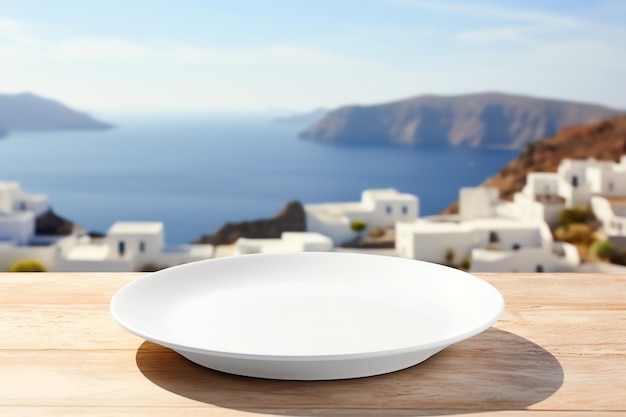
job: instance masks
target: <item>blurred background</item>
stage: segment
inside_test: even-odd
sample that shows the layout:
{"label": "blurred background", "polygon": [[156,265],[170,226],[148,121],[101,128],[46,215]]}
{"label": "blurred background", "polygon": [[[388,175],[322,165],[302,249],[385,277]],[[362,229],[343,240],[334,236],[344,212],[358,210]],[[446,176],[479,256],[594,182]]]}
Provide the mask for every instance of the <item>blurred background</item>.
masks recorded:
{"label": "blurred background", "polygon": [[[0,181],[19,183],[24,193],[45,194],[54,212],[94,236],[104,234],[117,221],[162,221],[167,245],[187,244],[215,233],[224,224],[272,217],[293,199],[305,205],[360,200],[363,190],[392,188],[419,197],[419,216],[459,213],[454,204],[462,187],[478,187],[538,142],[568,127],[616,119],[626,110],[626,3],[618,1],[424,1],[418,0],[262,1],[60,1],[6,0],[0,4]],[[550,157],[537,158],[516,175],[524,179],[527,172],[556,172],[562,159],[588,157],[617,161],[626,151],[618,134],[609,137],[613,145],[592,149],[585,144],[596,134],[583,129]],[[517,178],[494,183],[504,199],[511,200],[524,184]]]}

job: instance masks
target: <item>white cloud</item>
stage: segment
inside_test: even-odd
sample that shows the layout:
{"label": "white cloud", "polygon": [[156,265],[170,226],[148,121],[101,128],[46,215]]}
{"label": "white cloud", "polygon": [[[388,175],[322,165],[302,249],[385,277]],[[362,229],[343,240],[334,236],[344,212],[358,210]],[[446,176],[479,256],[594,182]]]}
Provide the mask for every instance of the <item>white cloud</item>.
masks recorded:
{"label": "white cloud", "polygon": [[575,18],[547,12],[527,9],[517,9],[509,7],[505,8],[492,3],[491,4],[485,3],[456,2],[419,0],[392,0],[394,3],[410,7],[444,12],[469,16],[486,18],[500,21],[505,20],[516,22],[525,22],[543,24],[547,24],[562,27],[575,27],[584,23],[580,20]]}
{"label": "white cloud", "polygon": [[48,44],[46,49],[50,57],[58,59],[85,60],[122,60],[142,58],[152,55],[152,50],[140,44],[118,38],[106,38],[102,39],[92,38],[79,38],[77,39],[71,39],[55,43]]}
{"label": "white cloud", "polygon": [[17,20],[0,18],[0,36],[7,37],[14,36],[21,33],[23,29],[27,26],[25,22]]}
{"label": "white cloud", "polygon": [[[424,93],[453,94],[490,90],[497,90],[597,102],[626,108],[626,88],[620,80],[626,68],[626,54],[613,28],[591,30],[582,26],[570,26],[557,32],[548,22],[555,17],[549,14],[526,12],[512,22],[499,20],[495,26],[469,30],[460,26],[455,33],[437,32],[421,42],[428,42],[440,36],[453,43],[433,52],[409,54],[397,61],[372,53],[359,58],[312,44],[279,43],[255,47],[222,49],[186,43],[138,42],[120,37],[76,37],[56,39],[30,35],[32,27],[24,22],[0,20],[0,77],[3,92],[27,90],[59,99],[80,108],[172,109],[183,110],[212,109],[216,110],[259,109],[274,107],[302,109],[351,103],[376,103]],[[512,12],[495,8],[474,9],[471,5],[460,8],[463,13],[477,13],[483,16],[509,16]],[[419,1],[410,3],[445,11],[457,5]],[[357,40],[366,43],[368,39],[360,32]],[[560,24],[573,25],[575,21],[565,19]]]}
{"label": "white cloud", "polygon": [[519,43],[530,42],[531,39],[528,33],[529,28],[525,27],[495,27],[491,28],[479,29],[463,31],[456,35],[456,39],[463,42],[482,44],[497,43],[504,43],[508,42]]}

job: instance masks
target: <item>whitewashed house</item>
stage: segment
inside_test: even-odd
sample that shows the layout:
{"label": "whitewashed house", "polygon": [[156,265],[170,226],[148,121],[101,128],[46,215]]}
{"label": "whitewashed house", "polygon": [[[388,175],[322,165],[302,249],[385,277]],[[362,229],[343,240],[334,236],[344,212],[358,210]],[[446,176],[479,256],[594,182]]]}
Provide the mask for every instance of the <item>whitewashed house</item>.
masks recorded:
{"label": "whitewashed house", "polygon": [[117,222],[110,228],[106,237],[96,238],[75,235],[65,236],[43,236],[35,234],[35,222],[37,217],[49,210],[48,196],[36,195],[24,193],[17,182],[0,182],[0,270],[6,271],[17,262],[34,260],[39,262],[49,271],[87,272],[94,271],[122,271],[126,272],[170,266],[213,257],[213,245],[189,245],[169,246],[165,245],[163,224],[159,222]]}
{"label": "whitewashed house", "polygon": [[555,226],[558,221],[559,214],[565,207],[566,202],[564,198],[559,195],[559,178],[557,173],[528,173],[526,184],[522,191],[514,194],[513,202],[500,201],[494,211],[498,216],[512,219],[533,220],[544,221],[551,226]]}
{"label": "whitewashed house", "polygon": [[553,242],[553,245],[523,247],[518,250],[507,250],[497,251],[477,248],[472,250],[470,272],[573,272],[577,271],[580,264],[580,258],[577,248],[573,245],[563,242]]}
{"label": "whitewashed house", "polygon": [[6,271],[15,263],[20,261],[37,260],[50,270],[55,266],[56,249],[54,245],[59,238],[55,237],[48,238],[35,235],[35,227],[36,217],[49,209],[47,196],[43,195],[26,194],[17,182],[0,182],[0,271]]}
{"label": "whitewashed house", "polygon": [[551,226],[556,226],[559,215],[563,209],[579,205],[590,205],[592,197],[598,195],[609,197],[626,196],[626,157],[622,157],[619,163],[611,161],[599,161],[594,159],[580,160],[564,159],[560,164],[556,173],[532,172],[527,175],[526,183],[522,191],[515,194],[512,202],[500,201],[491,194],[487,197],[479,195],[480,191],[465,191],[475,193],[471,204],[478,205],[482,204],[483,208],[480,214],[484,216],[494,215],[507,218],[526,220],[543,220]]}
{"label": "whitewashed house", "polygon": [[495,217],[497,204],[500,204],[499,195],[499,190],[491,187],[463,187],[459,193],[459,216],[461,219],[465,219],[485,217]]}
{"label": "whitewashed house", "polygon": [[23,192],[19,184],[15,182],[0,182],[0,242],[9,243],[15,245],[28,245],[29,241],[35,236],[35,221],[37,216],[43,213],[49,209],[47,196],[27,194]]}
{"label": "whitewashed house", "polygon": [[86,272],[93,271],[136,271],[156,269],[206,259],[213,257],[213,245],[188,245],[166,246],[164,236],[164,227],[162,222],[117,222],[110,227],[106,236],[102,238],[91,238],[84,236],[76,239],[75,245],[69,247],[61,252],[58,260],[57,270]]}
{"label": "whitewashed house", "polygon": [[460,221],[438,221],[434,218],[422,219],[412,223],[399,223],[396,227],[396,249],[399,256],[434,262],[444,262],[448,251],[452,252],[457,261],[471,255],[471,251],[476,248],[488,248],[492,250],[519,250],[526,247],[541,247],[544,239],[549,239],[543,228],[544,224],[532,221],[520,221],[498,218],[479,218]]}
{"label": "whitewashed house", "polygon": [[620,197],[594,196],[591,200],[591,207],[597,219],[602,222],[604,231],[609,241],[617,248],[621,250],[626,249],[626,196]]}
{"label": "whitewashed house", "polygon": [[460,191],[459,215],[435,216],[419,219],[411,223],[396,223],[396,250],[399,256],[433,262],[459,265],[466,262],[471,264],[470,271],[495,272],[508,272],[512,271],[527,272],[542,271],[549,272],[574,270],[580,262],[576,248],[571,245],[553,241],[549,226],[541,219],[525,219],[504,217],[499,214],[503,203],[497,199],[497,190],[483,187],[465,188]]}
{"label": "whitewashed house", "polygon": [[411,194],[400,193],[394,189],[364,190],[360,202],[316,204],[305,205],[307,231],[314,232],[330,237],[337,247],[354,238],[355,234],[351,228],[352,221],[361,220],[367,223],[367,229],[380,228],[393,228],[397,222],[413,222],[419,215],[419,201],[417,197]]}
{"label": "whitewashed house", "polygon": [[592,195],[617,196],[626,196],[626,156],[622,156],[619,163],[611,161],[599,161],[591,158],[586,160],[574,160],[566,159],[562,161],[558,168],[559,186],[559,193],[566,201],[566,206],[569,207],[580,204],[589,205]]}
{"label": "whitewashed house", "polygon": [[233,255],[239,255],[261,253],[307,252],[315,251],[316,252],[333,251],[334,247],[333,242],[330,238],[321,234],[313,232],[282,232],[281,238],[271,239],[261,239],[239,238],[235,244]]}

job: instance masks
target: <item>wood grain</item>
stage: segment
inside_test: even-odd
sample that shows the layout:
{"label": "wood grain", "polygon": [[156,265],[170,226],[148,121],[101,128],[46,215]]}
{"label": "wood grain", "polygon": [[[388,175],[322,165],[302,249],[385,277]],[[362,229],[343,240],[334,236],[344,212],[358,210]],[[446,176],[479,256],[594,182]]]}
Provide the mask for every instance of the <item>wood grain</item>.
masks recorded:
{"label": "wood grain", "polygon": [[119,327],[110,316],[108,306],[110,298],[122,285],[144,274],[48,274],[0,274],[0,416],[92,415],[96,416],[173,415],[243,416],[257,414],[310,416],[412,416],[461,414],[511,416],[539,416],[626,415],[626,276],[594,274],[476,274],[500,289],[507,303],[505,313],[496,325],[478,336],[452,346],[422,364],[403,371],[381,376],[343,381],[310,382],[274,381],[234,376],[205,369],[188,361],[170,350],[135,337]]}

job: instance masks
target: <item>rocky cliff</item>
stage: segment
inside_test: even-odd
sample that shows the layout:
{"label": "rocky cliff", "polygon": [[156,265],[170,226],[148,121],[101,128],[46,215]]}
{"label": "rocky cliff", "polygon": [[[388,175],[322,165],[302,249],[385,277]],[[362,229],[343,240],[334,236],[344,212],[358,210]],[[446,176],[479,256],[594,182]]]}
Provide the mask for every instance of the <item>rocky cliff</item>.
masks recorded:
{"label": "rocky cliff", "polygon": [[[558,166],[563,159],[584,159],[591,158],[618,161],[622,155],[626,155],[626,116],[579,126],[574,126],[563,129],[555,135],[528,145],[520,155],[500,170],[497,174],[483,182],[483,186],[499,188],[501,197],[510,201],[515,193],[521,191],[526,181],[526,175],[530,172],[556,172]],[[442,213],[458,213],[458,203],[454,203]]]}
{"label": "rocky cliff", "polygon": [[304,209],[301,203],[295,201],[291,201],[276,215],[270,219],[232,223],[228,223],[219,229],[212,235],[205,235],[192,243],[200,243],[218,245],[233,244],[239,237],[250,238],[279,238],[284,231],[306,231],[306,219]]}
{"label": "rocky cliff", "polygon": [[59,216],[51,209],[36,218],[35,231],[36,235],[69,235],[74,231],[76,226],[71,221]]}
{"label": "rocky cliff", "polygon": [[333,111],[301,134],[302,138],[327,142],[352,143],[389,143],[416,146],[445,146],[494,147],[519,149],[536,140],[554,134],[563,127],[610,118],[624,113],[617,110],[595,105],[496,93],[486,93],[455,96],[442,96],[426,95],[384,104],[368,106],[346,106]]}

